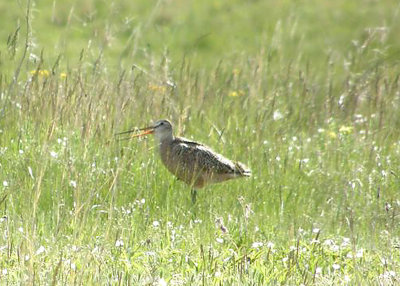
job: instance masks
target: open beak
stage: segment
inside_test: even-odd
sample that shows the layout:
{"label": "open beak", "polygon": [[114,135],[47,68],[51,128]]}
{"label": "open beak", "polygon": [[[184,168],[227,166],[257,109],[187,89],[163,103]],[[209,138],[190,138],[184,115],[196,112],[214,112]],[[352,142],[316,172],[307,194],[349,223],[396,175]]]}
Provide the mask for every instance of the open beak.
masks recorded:
{"label": "open beak", "polygon": [[153,134],[154,132],[154,127],[152,126],[148,127],[139,129],[134,129],[126,131],[119,133],[115,134],[118,135],[127,134],[132,133],[138,131],[144,131],[140,133],[139,134],[135,134],[125,138],[122,138],[122,140],[129,139],[137,137],[146,136],[144,135]]}
{"label": "open beak", "polygon": [[138,134],[132,135],[131,138],[145,136],[143,135],[153,134],[154,132],[154,128],[152,127],[146,127],[148,128],[138,129],[144,131]]}

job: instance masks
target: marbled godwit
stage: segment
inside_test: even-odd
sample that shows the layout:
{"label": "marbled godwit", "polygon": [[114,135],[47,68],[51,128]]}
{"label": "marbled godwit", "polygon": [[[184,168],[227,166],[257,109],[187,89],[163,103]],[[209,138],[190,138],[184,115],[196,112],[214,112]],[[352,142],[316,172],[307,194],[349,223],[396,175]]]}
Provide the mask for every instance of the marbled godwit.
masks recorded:
{"label": "marbled godwit", "polygon": [[[234,162],[215,152],[211,149],[203,144],[174,136],[172,125],[168,120],[159,120],[152,126],[140,129],[142,133],[130,136],[130,138],[142,136],[149,134],[154,134],[158,142],[161,159],[166,168],[179,179],[183,181],[192,188],[192,199],[195,203],[196,195],[196,190],[212,183],[216,183],[240,177],[250,177],[251,171],[240,162]],[[118,134],[125,134],[133,132],[137,130],[133,129]]]}

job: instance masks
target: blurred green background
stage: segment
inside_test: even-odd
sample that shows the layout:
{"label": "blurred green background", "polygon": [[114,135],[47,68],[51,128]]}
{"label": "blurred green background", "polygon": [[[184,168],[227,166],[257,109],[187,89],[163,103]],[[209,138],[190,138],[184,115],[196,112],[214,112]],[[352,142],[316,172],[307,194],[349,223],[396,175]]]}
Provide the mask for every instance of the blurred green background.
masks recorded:
{"label": "blurred green background", "polygon": [[[51,65],[59,55],[63,56],[66,64],[71,66],[78,61],[81,51],[85,50],[94,61],[100,55],[106,59],[109,67],[117,68],[122,67],[127,68],[134,63],[148,63],[149,59],[159,59],[160,55],[167,54],[175,63],[187,58],[197,66],[207,68],[213,67],[220,61],[229,61],[243,54],[248,56],[256,54],[261,50],[270,53],[279,52],[286,62],[300,58],[305,62],[312,62],[312,66],[319,65],[334,53],[343,61],[349,51],[364,44],[368,40],[371,33],[376,34],[373,45],[379,47],[385,42],[385,51],[378,51],[370,58],[379,57],[382,52],[387,56],[398,55],[400,39],[396,36],[399,32],[398,3],[389,0],[377,1],[372,0],[354,1],[226,1],[222,0],[208,1],[72,1],[41,0],[32,2],[30,50],[32,61],[43,51],[47,64]],[[6,52],[6,40],[19,27],[19,41],[23,41],[26,30],[25,16],[26,12],[26,1],[5,1],[0,4],[0,12],[2,23],[0,34],[3,57]]]}
{"label": "blurred green background", "polygon": [[[399,280],[399,254],[400,94],[399,87],[400,31],[399,2],[385,0],[337,1],[102,1],[20,0],[0,2],[0,237],[0,283],[44,284],[50,281],[64,285],[76,284],[189,285],[291,285],[310,284],[333,285],[395,285]],[[188,187],[175,179],[162,165],[154,148],[153,140],[117,141],[115,132],[146,125],[159,118],[168,118],[174,123],[175,133],[205,143],[224,155],[250,165],[253,177],[210,186],[200,191],[197,204],[192,206]]]}

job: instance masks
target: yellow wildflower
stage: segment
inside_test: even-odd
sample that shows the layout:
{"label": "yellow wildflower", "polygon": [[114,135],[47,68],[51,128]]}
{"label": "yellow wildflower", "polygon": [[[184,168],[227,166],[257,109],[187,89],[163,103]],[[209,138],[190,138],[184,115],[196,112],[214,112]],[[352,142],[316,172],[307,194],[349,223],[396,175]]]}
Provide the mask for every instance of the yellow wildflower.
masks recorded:
{"label": "yellow wildflower", "polygon": [[330,131],[328,132],[327,133],[327,134],[330,138],[335,139],[337,138],[337,134],[335,132],[331,131]]}
{"label": "yellow wildflower", "polygon": [[63,79],[65,79],[67,77],[67,73],[63,72],[60,73],[60,78]]}
{"label": "yellow wildflower", "polygon": [[232,97],[236,97],[245,95],[245,92],[243,90],[239,90],[237,91],[230,91],[228,94],[228,96]]}
{"label": "yellow wildflower", "polygon": [[51,73],[47,70],[33,70],[29,72],[32,74],[30,75],[36,75],[44,77],[48,77],[50,74]]}
{"label": "yellow wildflower", "polygon": [[348,134],[352,133],[353,129],[353,127],[351,126],[346,126],[342,125],[339,129],[339,131],[340,133],[345,135]]}
{"label": "yellow wildflower", "polygon": [[48,70],[40,70],[39,73],[39,75],[47,77],[51,74],[50,73]]}
{"label": "yellow wildflower", "polygon": [[232,70],[232,73],[236,76],[240,74],[240,70],[236,68]]}
{"label": "yellow wildflower", "polygon": [[166,91],[166,87],[161,85],[159,85],[149,84],[148,87],[149,90],[152,91],[156,92],[165,93]]}

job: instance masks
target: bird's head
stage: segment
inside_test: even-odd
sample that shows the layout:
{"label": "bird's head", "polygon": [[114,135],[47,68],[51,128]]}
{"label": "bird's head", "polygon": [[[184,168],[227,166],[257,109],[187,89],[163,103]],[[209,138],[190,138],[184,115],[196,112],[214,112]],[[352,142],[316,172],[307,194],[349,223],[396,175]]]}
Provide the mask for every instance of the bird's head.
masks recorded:
{"label": "bird's head", "polygon": [[156,122],[152,128],[154,134],[158,141],[160,141],[160,142],[166,139],[172,139],[172,124],[167,120],[160,120]]}

